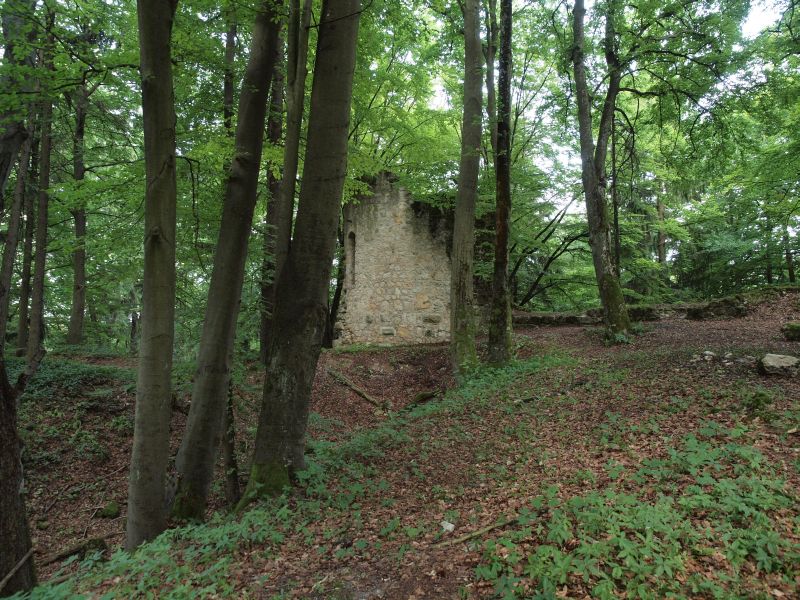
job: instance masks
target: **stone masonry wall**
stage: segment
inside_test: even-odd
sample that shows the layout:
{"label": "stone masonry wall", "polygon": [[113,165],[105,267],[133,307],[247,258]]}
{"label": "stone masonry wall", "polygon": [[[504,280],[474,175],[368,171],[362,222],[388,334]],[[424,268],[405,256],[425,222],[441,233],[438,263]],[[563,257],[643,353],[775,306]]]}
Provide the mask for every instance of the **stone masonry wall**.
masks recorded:
{"label": "stone masonry wall", "polygon": [[450,262],[447,252],[447,224],[423,205],[415,204],[405,190],[393,184],[389,175],[380,175],[375,183],[373,196],[346,206],[344,238],[345,252],[345,273],[343,305],[336,328],[338,344],[364,343],[394,344],[445,341],[449,339],[449,310]]}

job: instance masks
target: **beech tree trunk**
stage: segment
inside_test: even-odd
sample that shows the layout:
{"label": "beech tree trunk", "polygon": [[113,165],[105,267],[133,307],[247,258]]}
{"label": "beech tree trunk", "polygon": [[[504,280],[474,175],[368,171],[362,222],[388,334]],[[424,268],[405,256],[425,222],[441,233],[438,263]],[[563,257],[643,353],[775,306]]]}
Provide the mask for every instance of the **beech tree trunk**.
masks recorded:
{"label": "beech tree trunk", "polygon": [[[234,507],[242,497],[239,483],[239,471],[235,451],[235,425],[233,405],[234,390],[232,379],[229,383],[225,415],[223,425],[223,435],[221,441],[221,449],[225,474],[225,494],[227,506]],[[236,40],[238,24],[234,7],[229,5],[226,14],[228,25],[226,36],[225,59],[225,68],[223,88],[223,115],[226,134],[230,137],[234,137],[233,123],[234,107],[234,70],[236,51]]]}
{"label": "beech tree trunk", "polygon": [[619,91],[622,72],[615,50],[614,16],[617,0],[608,0],[606,14],[605,47],[606,62],[609,69],[609,83],[603,106],[596,148],[594,141],[591,102],[586,79],[584,22],[585,10],[583,0],[575,0],[573,18],[574,45],[572,54],[579,128],[583,183],[589,229],[589,239],[605,324],[611,334],[625,334],[630,330],[630,324],[619,279],[615,270],[611,252],[611,244],[607,210],[605,166],[617,95]]}
{"label": "beech tree trunk", "polygon": [[[17,180],[9,220],[9,230],[5,241],[0,276],[0,496],[3,508],[0,512],[0,537],[3,541],[3,547],[0,553],[0,573],[4,576],[12,570],[31,548],[31,543],[25,506],[23,474],[21,460],[21,443],[17,435],[17,397],[10,385],[6,374],[3,343],[5,339],[9,309],[9,295],[18,240],[32,140],[29,132],[21,150]],[[17,573],[0,592],[0,596],[30,589],[36,582],[33,560],[31,556]]]}
{"label": "beech tree trunk", "polygon": [[462,375],[477,364],[473,287],[473,264],[475,237],[475,211],[477,192],[482,125],[482,62],[479,14],[479,0],[464,0],[465,59],[464,104],[460,166],[455,207],[453,239],[451,257],[451,314],[450,323],[451,335],[450,350],[452,366],[457,375]]}
{"label": "beech tree trunk", "polygon": [[793,284],[796,283],[796,278],[794,260],[788,229],[788,227],[784,226],[783,240],[785,257],[787,267],[788,281]]}
{"label": "beech tree trunk", "polygon": [[327,319],[325,333],[323,339],[323,348],[332,348],[333,346],[335,331],[335,327],[340,307],[346,273],[346,267],[344,257],[345,252],[344,245],[343,231],[340,225],[337,237],[339,252],[339,259],[336,271],[336,282],[333,296],[331,299]]}
{"label": "beech tree trunk", "polygon": [[308,131],[308,139],[295,235],[288,257],[277,283],[273,334],[270,341],[262,404],[249,482],[240,508],[255,497],[280,492],[290,479],[290,474],[304,468],[305,437],[311,388],[321,347],[328,309],[328,290],[347,165],[347,138],[349,130],[352,90],[361,4],[359,0],[323,0],[320,20]]}
{"label": "beech tree trunk", "polygon": [[224,428],[221,443],[223,466],[225,473],[225,497],[227,505],[231,508],[235,507],[241,498],[241,492],[239,482],[239,470],[235,450],[234,390],[232,381],[229,381],[229,385],[224,420]]}
{"label": "beech tree trunk", "polygon": [[0,356],[3,356],[8,320],[10,300],[9,294],[11,286],[20,230],[21,219],[25,201],[28,171],[32,144],[30,126],[21,150],[18,166],[17,178],[15,186],[11,208],[8,221],[8,230],[5,240],[0,271],[0,346]]}
{"label": "beech tree trunk", "polygon": [[[20,67],[29,67],[32,71],[35,61],[35,54],[31,43],[35,37],[34,16],[36,0],[5,0],[2,11],[2,30],[4,38],[4,61]],[[27,109],[23,106],[7,109],[0,112],[0,210],[2,210],[6,183],[16,161],[26,134],[24,119]],[[26,89],[26,85],[21,81],[4,76],[0,81],[0,89]],[[18,77],[23,80],[24,74]]]}
{"label": "beech tree trunk", "polygon": [[[5,240],[0,277],[0,541],[0,577],[14,573],[0,591],[1,596],[27,591],[37,585],[30,533],[25,504],[25,490],[20,440],[17,431],[17,403],[18,391],[10,385],[6,371],[4,351],[9,307],[9,293],[20,227],[20,221],[26,194],[26,178],[32,143],[31,137],[32,117],[27,131],[23,131],[20,143],[27,138],[22,148],[7,235]],[[52,117],[52,106],[47,100],[43,105],[41,113],[43,128],[47,138],[46,157],[42,159],[42,170],[49,178],[50,146],[50,121]],[[48,10],[46,17],[47,34],[43,66],[47,69],[53,69],[53,13]],[[45,211],[43,243],[37,257],[37,272],[43,288],[47,221]],[[35,362],[29,362],[26,374],[31,375],[38,364],[40,357],[38,346],[34,354]],[[0,196],[8,174],[0,172]],[[7,13],[3,13],[4,32],[8,34]],[[7,151],[5,137],[0,144],[0,153]],[[38,302],[40,320],[42,300],[40,295]],[[44,205],[48,201],[44,187]],[[24,387],[24,379],[20,377],[21,386]],[[12,161],[16,159],[17,145]],[[0,162],[6,159],[0,155]]]}
{"label": "beech tree trunk", "polygon": [[[268,174],[268,197],[265,224],[261,278],[261,291],[260,352],[261,363],[266,366],[266,355],[271,326],[274,301],[275,271],[275,260],[278,228],[286,225],[279,222],[281,217],[279,206],[281,201],[280,192],[281,179],[275,175],[271,167]],[[267,137],[270,144],[276,146],[280,144],[282,135],[283,119],[284,80],[279,62],[280,52],[278,52],[274,66],[269,116],[267,128]]]}
{"label": "beech tree trunk", "polygon": [[[0,553],[0,572],[2,577],[11,572],[17,565],[31,550],[31,540],[25,505],[23,468],[21,458],[21,444],[17,432],[17,397],[8,381],[4,358],[0,355],[0,498],[3,506],[0,512],[0,538],[2,542]],[[36,578],[33,557],[29,556],[0,592],[0,597],[29,590],[36,585]]]}
{"label": "beech tree trunk", "polygon": [[614,250],[613,259],[613,263],[616,275],[619,277],[621,270],[621,241],[619,215],[619,188],[618,183],[619,175],[617,159],[617,146],[616,119],[611,124],[611,139],[612,179],[611,184],[613,220],[612,224],[613,230],[613,244]]}
{"label": "beech tree trunk", "polygon": [[487,92],[486,111],[489,124],[490,140],[492,151],[492,160],[496,162],[498,150],[498,129],[497,94],[495,84],[495,62],[498,44],[497,0],[485,0],[486,18],[487,40],[485,53],[486,65],[486,88]]}
{"label": "beech tree trunk", "polygon": [[[52,144],[52,127],[53,107],[51,99],[47,99],[42,102],[40,115],[41,131],[37,209],[35,235],[35,253],[33,259],[33,272],[31,294],[30,321],[26,354],[28,364],[38,364],[43,352],[44,324],[44,296],[48,231],[48,213]],[[42,68],[53,71],[53,66],[54,38],[52,32],[55,17],[53,12],[48,9],[46,17],[48,34],[42,62]]]}
{"label": "beech tree trunk", "polygon": [[193,386],[191,407],[181,445],[175,461],[179,479],[172,513],[178,518],[203,519],[215,462],[217,446],[223,417],[230,376],[230,362],[243,283],[248,241],[256,201],[258,180],[263,145],[268,96],[279,39],[279,2],[265,0],[257,14],[247,67],[240,95],[236,133],[235,153],[227,182],[221,223],[205,316],[198,354],[198,365]]}
{"label": "beech tree trunk", "polygon": [[274,245],[272,263],[272,282],[269,288],[264,294],[264,300],[266,319],[262,322],[261,333],[261,360],[266,366],[273,320],[276,284],[290,248],[302,126],[307,72],[308,48],[308,34],[311,16],[312,0],[305,0],[301,11],[300,0],[290,0],[287,36],[286,101],[287,105],[282,177],[273,210]]}
{"label": "beech tree trunk", "polygon": [[[71,211],[74,221],[76,246],[72,256],[73,264],[73,279],[72,302],[66,343],[72,345],[80,345],[83,341],[84,318],[86,302],[86,252],[85,247],[87,220],[85,207],[81,206]],[[86,115],[88,104],[88,90],[84,84],[76,89],[73,98],[75,113],[75,129],[73,139],[73,179],[77,182],[83,182],[85,174],[84,147]]]}
{"label": "beech tree trunk", "polygon": [[507,363],[511,357],[512,338],[511,303],[508,274],[510,217],[511,207],[510,152],[511,148],[510,128],[512,57],[512,11],[511,0],[501,0],[501,45],[499,67],[499,96],[497,122],[496,187],[494,265],[492,303],[489,326],[488,356],[490,364],[499,365]]}
{"label": "beech tree trunk", "polygon": [[176,200],[176,153],[174,100],[171,51],[171,33],[178,0],[137,0],[146,174],[144,260],[140,346],[133,447],[129,480],[126,541],[127,550],[132,550],[161,533],[166,527],[165,479],[169,455],[169,428],[171,417],[171,376],[173,356],[176,275],[175,266]]}
{"label": "beech tree trunk", "polygon": [[35,233],[35,213],[34,192],[38,187],[39,139],[34,126],[30,165],[29,185],[25,191],[24,203],[25,207],[25,221],[19,304],[18,312],[17,347],[17,356],[23,356],[27,350],[27,346],[29,335],[29,307],[31,292],[31,282],[33,247],[33,241]]}
{"label": "beech tree trunk", "polygon": [[665,205],[663,199],[659,196],[657,200],[658,230],[658,235],[657,248],[659,265],[666,266],[667,262],[666,241],[666,233],[664,228],[665,212]]}
{"label": "beech tree trunk", "polygon": [[223,89],[223,122],[226,133],[229,137],[233,137],[234,133],[233,127],[234,93],[234,71],[236,51],[236,41],[238,24],[234,7],[229,5],[225,13],[226,20],[228,25],[226,33],[226,39],[224,60],[225,66],[224,70]]}
{"label": "beech tree trunk", "polygon": [[773,229],[771,224],[771,220],[768,214],[765,214],[765,226],[763,230],[763,233],[765,245],[765,262],[766,260],[765,273],[766,281],[768,285],[772,285],[774,282],[772,249],[773,243]]}

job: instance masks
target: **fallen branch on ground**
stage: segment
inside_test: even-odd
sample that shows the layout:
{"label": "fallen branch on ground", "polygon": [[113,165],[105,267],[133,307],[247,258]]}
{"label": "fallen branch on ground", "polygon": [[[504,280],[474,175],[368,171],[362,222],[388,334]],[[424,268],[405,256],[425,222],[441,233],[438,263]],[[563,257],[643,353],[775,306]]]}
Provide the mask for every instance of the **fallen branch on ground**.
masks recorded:
{"label": "fallen branch on ground", "polygon": [[328,373],[339,383],[349,388],[366,401],[376,407],[385,410],[388,408],[388,403],[379,401],[370,395],[364,390],[351,381],[343,374],[333,369],[328,369]]}
{"label": "fallen branch on ground", "polygon": [[482,528],[470,533],[462,535],[457,538],[446,540],[433,545],[432,548],[440,548],[449,546],[468,541],[494,530],[500,528],[513,524],[519,521],[519,517],[514,517]]}
{"label": "fallen branch on ground", "polygon": [[32,547],[18,562],[13,568],[0,582],[0,593],[4,589],[7,584],[13,577],[16,573],[28,559],[32,556],[35,550]]}
{"label": "fallen branch on ground", "polygon": [[89,551],[106,551],[108,548],[105,538],[114,534],[110,534],[106,536],[98,538],[91,538],[64,550],[57,552],[46,557],[41,561],[41,565],[45,566],[77,554],[83,556]]}
{"label": "fallen branch on ground", "polygon": [[404,410],[409,410],[423,404],[435,399],[439,396],[441,390],[429,390],[427,391],[423,391],[416,394],[411,402],[402,409]]}

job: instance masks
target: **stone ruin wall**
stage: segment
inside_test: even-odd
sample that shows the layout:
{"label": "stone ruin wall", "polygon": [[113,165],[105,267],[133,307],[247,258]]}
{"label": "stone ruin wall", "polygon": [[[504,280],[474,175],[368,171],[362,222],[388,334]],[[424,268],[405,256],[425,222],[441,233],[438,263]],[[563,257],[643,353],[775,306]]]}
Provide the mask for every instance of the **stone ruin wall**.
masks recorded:
{"label": "stone ruin wall", "polygon": [[393,344],[436,342],[449,340],[450,261],[447,251],[449,233],[445,220],[427,206],[414,202],[406,190],[393,184],[390,175],[380,175],[374,186],[374,195],[346,205],[344,216],[345,273],[343,304],[336,328],[338,344],[366,343]]}

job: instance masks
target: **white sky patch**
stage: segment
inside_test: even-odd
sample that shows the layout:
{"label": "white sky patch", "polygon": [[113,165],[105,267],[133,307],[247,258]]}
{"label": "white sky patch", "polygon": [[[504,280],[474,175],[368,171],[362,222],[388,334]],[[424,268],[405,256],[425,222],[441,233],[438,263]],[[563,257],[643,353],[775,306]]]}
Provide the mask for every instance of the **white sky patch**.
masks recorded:
{"label": "white sky patch", "polygon": [[782,13],[781,9],[774,0],[758,0],[751,5],[750,11],[742,26],[742,34],[747,39],[753,39],[759,35],[763,30],[775,24],[780,18]]}
{"label": "white sky patch", "polygon": [[429,110],[447,110],[451,107],[447,93],[445,91],[441,81],[438,80],[434,82],[434,88],[432,96],[428,103]]}

